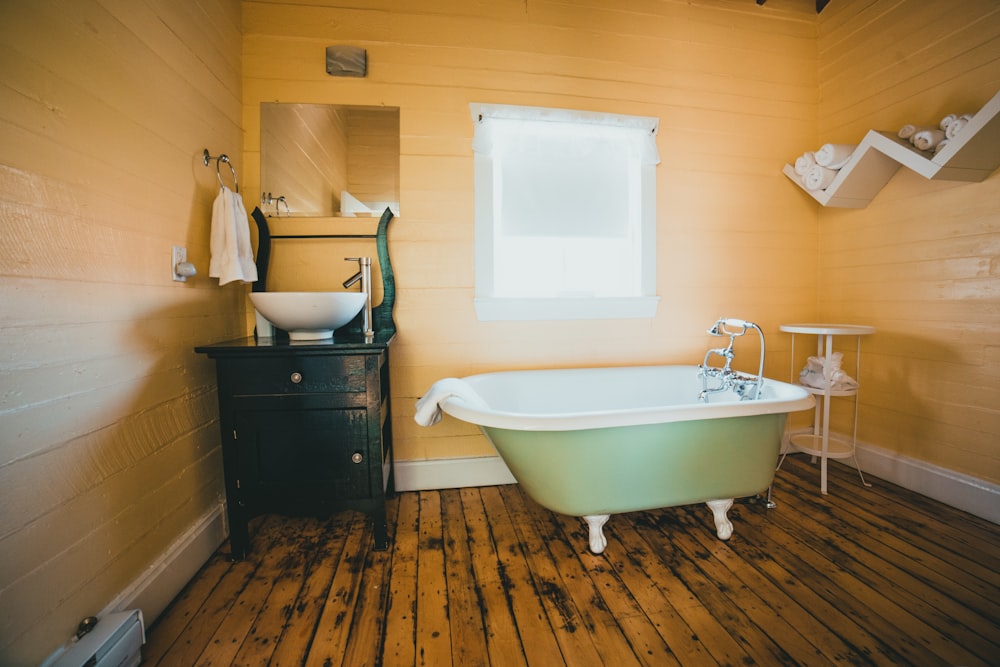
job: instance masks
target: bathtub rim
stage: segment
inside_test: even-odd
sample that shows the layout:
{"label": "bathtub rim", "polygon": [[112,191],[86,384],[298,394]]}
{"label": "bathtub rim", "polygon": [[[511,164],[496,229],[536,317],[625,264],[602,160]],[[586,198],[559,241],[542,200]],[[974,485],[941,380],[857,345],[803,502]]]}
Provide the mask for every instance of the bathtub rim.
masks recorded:
{"label": "bathtub rim", "polygon": [[[798,412],[815,408],[815,398],[804,387],[765,377],[765,391],[777,389],[779,396],[749,401],[733,401],[718,403],[689,403],[674,405],[600,411],[556,413],[529,413],[483,409],[458,396],[450,396],[439,403],[441,410],[453,417],[475,425],[523,431],[571,431],[747,416]],[[462,377],[464,381],[504,374],[529,374],[565,370],[597,370],[675,368],[697,373],[698,366],[679,364],[661,364],[659,365],[598,367],[588,368],[515,370],[483,373]]]}

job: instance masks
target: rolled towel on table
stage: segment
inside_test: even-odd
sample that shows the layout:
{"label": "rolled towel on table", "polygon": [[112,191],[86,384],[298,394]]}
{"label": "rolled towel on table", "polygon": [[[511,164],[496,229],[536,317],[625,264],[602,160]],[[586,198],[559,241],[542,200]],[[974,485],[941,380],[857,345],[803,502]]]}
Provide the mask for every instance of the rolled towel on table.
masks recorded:
{"label": "rolled towel on table", "polygon": [[824,190],[830,185],[838,173],[837,170],[828,168],[820,165],[814,165],[807,173],[803,180],[805,187],[809,190]]}
{"label": "rolled towel on table", "polygon": [[921,150],[930,150],[937,146],[941,141],[945,139],[945,132],[940,130],[932,129],[927,130],[923,130],[913,135],[913,145]]}
{"label": "rolled towel on table", "polygon": [[815,152],[815,160],[818,165],[832,169],[838,169],[844,166],[850,158],[857,146],[845,144],[832,144],[828,143],[823,145],[820,149]]}
{"label": "rolled towel on table", "polygon": [[816,164],[815,155],[814,151],[807,151],[796,159],[794,167],[796,173],[800,176],[804,176],[808,171],[810,167]]}
{"label": "rolled towel on table", "polygon": [[808,357],[806,365],[800,373],[799,378],[800,384],[819,389],[829,388],[842,391],[857,389],[858,385],[857,381],[841,369],[842,353],[837,352],[832,354],[829,365],[824,357],[814,356]]}
{"label": "rolled towel on table", "polygon": [[413,419],[421,426],[431,426],[441,421],[442,417],[440,403],[448,398],[455,397],[460,398],[474,407],[487,408],[485,402],[467,382],[457,378],[445,378],[434,383],[427,392],[416,403],[416,411]]}

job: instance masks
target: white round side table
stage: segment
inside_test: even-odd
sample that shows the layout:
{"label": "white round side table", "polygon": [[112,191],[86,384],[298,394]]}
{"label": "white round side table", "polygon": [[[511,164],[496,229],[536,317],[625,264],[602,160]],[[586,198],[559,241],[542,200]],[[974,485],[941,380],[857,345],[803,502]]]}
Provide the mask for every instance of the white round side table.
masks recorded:
{"label": "white round side table", "polygon": [[[822,494],[827,495],[827,459],[854,458],[855,467],[864,486],[871,486],[865,480],[855,457],[858,413],[858,389],[832,389],[828,383],[824,389],[802,385],[811,394],[824,397],[816,403],[813,427],[806,432],[793,433],[789,439],[789,446],[783,454],[793,451],[806,453],[820,459],[821,477],[820,485]],[[829,367],[833,353],[833,340],[835,336],[854,336],[858,339],[854,379],[860,380],[861,337],[875,333],[875,327],[863,325],[816,323],[795,323],[780,325],[780,331],[792,334],[791,359],[791,382],[797,382],[795,367],[795,335],[817,335],[817,356],[824,358],[824,367]],[[830,433],[830,402],[832,396],[854,396],[853,432],[850,439]]]}

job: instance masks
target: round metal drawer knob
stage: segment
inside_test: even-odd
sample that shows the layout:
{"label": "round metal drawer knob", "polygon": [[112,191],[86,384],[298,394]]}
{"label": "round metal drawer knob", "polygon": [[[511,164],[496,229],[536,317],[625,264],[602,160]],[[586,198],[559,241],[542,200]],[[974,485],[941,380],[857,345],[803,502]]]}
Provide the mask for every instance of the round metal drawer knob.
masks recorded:
{"label": "round metal drawer knob", "polygon": [[302,381],[302,377],[301,373],[297,372],[293,372],[290,377],[291,382],[297,384],[301,382]]}
{"label": "round metal drawer knob", "polygon": [[351,459],[354,464],[359,464],[363,462],[364,458],[361,452],[356,452],[352,455]]}

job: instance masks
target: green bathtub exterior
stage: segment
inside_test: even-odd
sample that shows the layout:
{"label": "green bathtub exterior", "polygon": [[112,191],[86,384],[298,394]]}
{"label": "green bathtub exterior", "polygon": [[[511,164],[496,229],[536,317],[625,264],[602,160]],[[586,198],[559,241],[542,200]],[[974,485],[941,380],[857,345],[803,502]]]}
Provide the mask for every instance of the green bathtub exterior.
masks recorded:
{"label": "green bathtub exterior", "polygon": [[529,431],[480,426],[529,497],[550,510],[572,516],[612,514],[756,495],[769,487],[775,472],[787,414],[783,413],[568,431]]}

